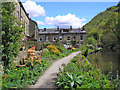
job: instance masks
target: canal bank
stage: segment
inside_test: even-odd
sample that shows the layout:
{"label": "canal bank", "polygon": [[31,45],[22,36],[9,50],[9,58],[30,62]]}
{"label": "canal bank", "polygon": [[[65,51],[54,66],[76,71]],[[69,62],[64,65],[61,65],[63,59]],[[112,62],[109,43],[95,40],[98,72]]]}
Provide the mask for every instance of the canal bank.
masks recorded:
{"label": "canal bank", "polygon": [[103,72],[104,74],[108,74],[111,70],[113,74],[113,77],[116,77],[117,71],[119,72],[119,77],[120,75],[120,59],[119,61],[120,57],[120,51],[113,51],[109,49],[102,49],[102,50],[96,53],[93,53],[87,56],[87,58],[91,64],[97,65]]}

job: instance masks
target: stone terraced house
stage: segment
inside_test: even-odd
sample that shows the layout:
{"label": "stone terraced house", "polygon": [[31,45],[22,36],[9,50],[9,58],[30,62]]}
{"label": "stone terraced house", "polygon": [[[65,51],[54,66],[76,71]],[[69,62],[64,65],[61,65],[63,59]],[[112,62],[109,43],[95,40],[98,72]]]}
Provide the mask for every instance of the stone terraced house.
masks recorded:
{"label": "stone terraced house", "polygon": [[[27,13],[20,0],[16,0],[16,5],[15,6],[16,8],[14,14],[15,12],[15,18],[16,16],[18,21],[22,21],[23,25],[20,26],[25,28],[25,29],[23,33],[21,33],[26,35],[22,38],[22,40],[26,40],[37,41],[38,39],[37,38],[39,37],[38,32],[38,27],[37,23],[30,18],[29,19],[29,14]],[[32,31],[32,35],[31,33]]]}
{"label": "stone terraced house", "polygon": [[69,29],[59,28],[59,27],[56,29],[49,29],[43,28],[45,29],[39,29],[39,41],[42,42],[46,42],[44,41],[49,42],[55,42],[58,38],[59,40],[59,41],[63,43],[70,42],[73,40],[77,42],[77,44],[82,45],[80,44],[85,44],[86,42],[86,38],[87,40],[86,35],[87,33],[86,32],[84,28],[84,26],[81,30],[80,28],[78,29],[72,29],[72,27],[71,25]]}

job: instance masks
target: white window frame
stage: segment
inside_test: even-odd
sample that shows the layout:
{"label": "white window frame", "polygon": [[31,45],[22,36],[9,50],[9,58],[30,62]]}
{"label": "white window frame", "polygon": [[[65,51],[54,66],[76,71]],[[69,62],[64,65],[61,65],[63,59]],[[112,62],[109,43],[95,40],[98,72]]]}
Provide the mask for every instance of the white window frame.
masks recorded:
{"label": "white window frame", "polygon": [[[83,35],[80,35],[80,41],[81,41],[85,40],[83,39]],[[82,36],[82,40],[81,38]]]}
{"label": "white window frame", "polygon": [[60,36],[59,39],[61,42],[63,40],[63,36]]}
{"label": "white window frame", "polygon": [[[43,38],[39,38],[39,41],[44,41],[43,40]],[[41,39],[42,40],[40,40],[40,39]]]}
{"label": "white window frame", "polygon": [[49,41],[49,37],[47,35],[46,37],[46,41]]}
{"label": "white window frame", "polygon": [[53,41],[56,41],[56,37],[53,37]]}

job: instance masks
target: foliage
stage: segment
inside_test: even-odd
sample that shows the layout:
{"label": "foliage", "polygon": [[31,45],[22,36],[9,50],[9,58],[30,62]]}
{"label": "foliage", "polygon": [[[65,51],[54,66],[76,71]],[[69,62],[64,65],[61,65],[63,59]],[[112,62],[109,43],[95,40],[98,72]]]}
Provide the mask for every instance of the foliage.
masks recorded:
{"label": "foliage", "polygon": [[[35,52],[35,46],[29,49],[28,50],[27,55],[27,59],[25,65],[33,67],[35,64],[40,64],[41,62],[40,56],[39,55],[35,56],[35,54],[36,50]],[[24,60],[23,59],[23,61],[24,61]]]}
{"label": "foliage", "polygon": [[108,33],[105,34],[107,35],[102,36],[102,40],[101,41],[103,44],[103,46],[109,47],[113,48],[117,43],[117,38],[114,33],[112,33],[108,32]]}
{"label": "foliage", "polygon": [[4,61],[4,65],[7,66],[8,66],[9,63],[13,63],[12,62],[14,58],[15,57],[17,56],[19,52],[19,48],[20,44],[21,34],[23,30],[24,29],[20,27],[21,23],[16,20],[16,17],[14,17],[13,12],[15,9],[14,3],[12,2],[2,2],[1,6],[2,10],[1,9],[2,15],[2,60]]}
{"label": "foliage", "polygon": [[83,51],[87,49],[86,45],[81,45],[80,50]]}
{"label": "foliage", "polygon": [[56,47],[52,45],[48,45],[47,47],[51,53],[53,53],[57,55],[60,55],[61,53]]}
{"label": "foliage", "polygon": [[43,72],[49,65],[49,62],[47,61],[41,61],[41,63],[42,64],[38,65],[37,64],[32,67],[34,68],[30,67],[18,67],[20,68],[14,67],[5,69],[4,72],[3,77],[5,75],[9,76],[6,78],[2,78],[2,88],[5,88],[3,89],[8,88],[15,88],[13,87],[20,88],[26,88],[29,86],[27,85],[35,84],[36,81]]}
{"label": "foliage", "polygon": [[25,46],[25,50],[26,50],[34,46],[36,47],[36,51],[42,50],[43,46],[43,44],[39,42],[35,41],[23,41],[22,45]]}
{"label": "foliage", "polygon": [[[118,13],[119,13],[120,8],[119,4],[118,6],[115,6],[107,8],[106,11],[100,13],[96,16],[88,23],[85,25],[86,30],[88,33],[88,37],[92,37],[91,36],[98,41],[99,39],[99,44],[101,44],[107,47],[115,47],[119,44],[120,40],[120,28],[119,30],[120,25],[119,21],[120,19],[118,18],[120,18]],[[111,38],[115,37],[114,38],[114,39]],[[88,43],[90,43],[89,41]],[[115,42],[117,43],[114,43]]]}
{"label": "foliage", "polygon": [[108,77],[103,74],[102,73],[97,67],[92,65],[89,63],[84,59],[82,59],[81,55],[76,56],[73,60],[72,58],[72,62],[65,66],[64,67],[64,71],[60,71],[60,73],[58,73],[58,76],[56,82],[55,81],[56,88],[62,89],[69,88],[75,88],[73,89],[82,88],[102,88],[100,89],[105,88],[112,88],[115,86],[106,78]]}
{"label": "foliage", "polygon": [[[11,66],[8,68],[4,68],[4,72],[2,76],[8,75],[7,76],[5,79],[3,76],[2,81],[2,87],[3,89],[12,88],[26,88],[30,85],[35,84],[40,75],[42,75],[44,71],[48,68],[53,61],[58,59],[62,57],[64,57],[68,55],[74,51],[70,50],[64,49],[67,50],[59,55],[59,56],[55,54],[50,53],[50,51],[46,48],[44,49],[43,50],[43,54],[42,52],[40,58],[43,59],[39,62],[41,63],[34,63],[36,62],[34,61],[39,59],[39,57],[35,59],[33,57],[33,60],[29,59],[29,61],[24,63],[28,64],[25,66],[27,67],[18,67],[20,68],[16,67],[17,66],[13,63],[9,65]],[[33,49],[35,50],[34,46],[33,48],[32,46],[32,51]],[[29,49],[28,52],[31,52]],[[34,52],[33,50],[32,52]],[[23,62],[22,63],[23,65]]]}
{"label": "foliage", "polygon": [[95,37],[88,37],[87,40],[87,44],[96,44],[98,42],[93,38]]}
{"label": "foliage", "polygon": [[62,45],[55,45],[58,50],[62,53],[68,50],[65,48],[64,47],[63,43]]}

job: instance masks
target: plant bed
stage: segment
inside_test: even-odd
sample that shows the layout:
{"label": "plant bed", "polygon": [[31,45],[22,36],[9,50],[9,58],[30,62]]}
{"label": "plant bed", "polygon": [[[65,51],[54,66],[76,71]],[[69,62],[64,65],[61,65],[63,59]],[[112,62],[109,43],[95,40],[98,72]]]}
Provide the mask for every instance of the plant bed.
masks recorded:
{"label": "plant bed", "polygon": [[108,79],[106,75],[103,74],[101,70],[97,68],[97,66],[92,65],[85,60],[85,57],[83,60],[81,55],[79,55],[75,56],[72,60],[71,63],[67,64],[69,65],[64,65],[64,70],[60,70],[60,71],[57,75],[57,79],[55,83],[56,89],[68,89],[68,88],[72,89],[87,88],[102,88],[100,89],[107,88],[115,88],[114,84]]}
{"label": "plant bed", "polygon": [[[4,69],[3,77],[4,75],[8,75],[9,76],[5,79],[6,78],[2,78],[2,87],[5,88],[11,88],[15,87],[20,88],[26,88],[30,85],[31,85],[35,84],[40,75],[42,75],[44,72],[52,63],[53,62],[56,60],[66,56],[75,51],[64,49],[61,47],[62,48],[58,48],[63,52],[59,55],[58,55],[54,53],[52,53],[48,50],[44,51],[40,57],[38,56],[36,56],[32,59],[34,60],[29,60],[28,57],[24,60],[24,62],[26,66],[23,68],[24,67],[18,68],[17,68],[15,64],[14,68],[11,64],[9,68]],[[21,62],[22,64],[24,63],[22,62]],[[28,65],[26,64],[29,63]],[[33,61],[35,62],[32,62]]]}

